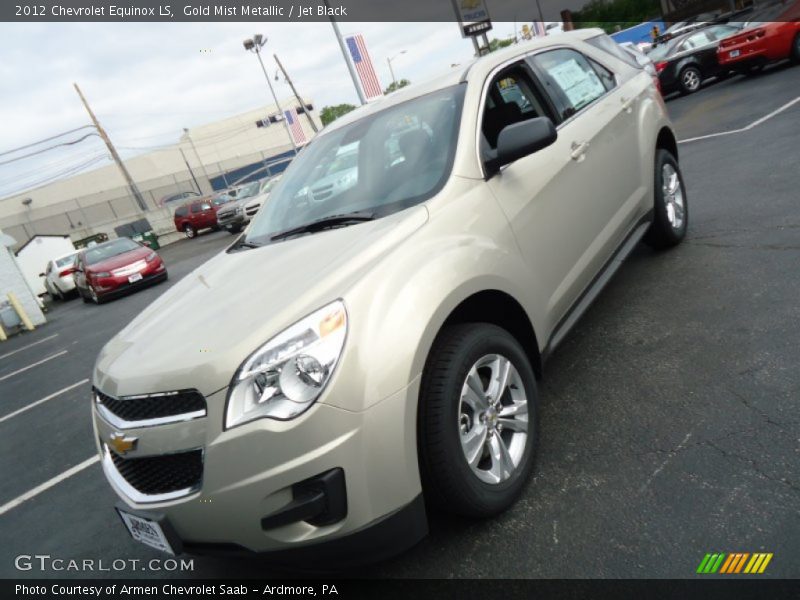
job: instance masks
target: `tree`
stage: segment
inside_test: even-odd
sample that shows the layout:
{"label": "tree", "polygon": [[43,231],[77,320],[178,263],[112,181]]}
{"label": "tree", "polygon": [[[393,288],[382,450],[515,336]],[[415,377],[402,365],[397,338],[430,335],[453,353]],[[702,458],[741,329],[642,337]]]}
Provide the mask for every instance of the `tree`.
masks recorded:
{"label": "tree", "polygon": [[496,39],[498,38],[493,38],[489,43],[489,53],[505,47],[509,46],[513,44],[515,40],[513,38],[509,38],[504,40]]}
{"label": "tree", "polygon": [[411,82],[407,79],[402,79],[398,81],[394,81],[384,90],[384,94],[389,94],[403,87],[409,86]]}
{"label": "tree", "polygon": [[607,33],[613,33],[617,28],[624,29],[648,20],[660,14],[660,4],[658,0],[590,0],[579,12],[573,12],[573,20],[576,28],[602,27]]}
{"label": "tree", "polygon": [[335,106],[326,106],[322,108],[320,115],[321,123],[325,126],[356,108],[355,106],[347,103],[343,103]]}

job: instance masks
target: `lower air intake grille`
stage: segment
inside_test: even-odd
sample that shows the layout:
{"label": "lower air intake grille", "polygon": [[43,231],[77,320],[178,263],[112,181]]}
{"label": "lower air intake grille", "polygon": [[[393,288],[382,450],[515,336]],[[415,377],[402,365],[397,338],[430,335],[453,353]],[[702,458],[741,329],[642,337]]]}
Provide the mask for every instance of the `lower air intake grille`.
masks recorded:
{"label": "lower air intake grille", "polygon": [[142,494],[152,495],[163,494],[191,488],[199,488],[201,483],[203,468],[203,461],[202,450],[197,449],[187,452],[149,457],[133,458],[125,458],[110,451],[111,457],[116,468],[122,477],[134,488]]}

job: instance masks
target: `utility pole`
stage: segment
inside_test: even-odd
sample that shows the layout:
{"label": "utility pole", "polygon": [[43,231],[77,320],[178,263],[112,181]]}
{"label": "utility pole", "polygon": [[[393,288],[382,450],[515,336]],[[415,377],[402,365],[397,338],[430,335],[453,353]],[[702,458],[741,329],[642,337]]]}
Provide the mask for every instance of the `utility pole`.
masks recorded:
{"label": "utility pole", "polygon": [[199,193],[202,194],[202,189],[201,189],[192,169],[182,148],[178,147],[179,151],[188,170],[196,186]]}
{"label": "utility pole", "polygon": [[[194,152],[196,158],[210,187],[214,188],[211,185],[210,178],[202,161],[195,145],[190,135],[188,128],[182,128]],[[198,190],[200,187],[198,184]],[[201,192],[202,195],[202,189]]]}
{"label": "utility pole", "polygon": [[137,204],[142,211],[147,211],[148,209],[141,194],[138,189],[130,174],[127,170],[107,134],[98,121],[95,115],[92,111],[77,83],[73,84],[95,127],[102,140],[104,141],[112,157],[116,163],[128,185],[129,188]]}
{"label": "utility pole", "polygon": [[276,54],[272,54],[286,81],[290,87],[295,97],[302,108],[309,122],[311,127],[315,133],[318,132],[318,128],[306,107],[305,103],[295,88],[293,83]]}
{"label": "utility pole", "polygon": [[[365,105],[367,103],[358,81],[357,75],[351,62],[344,42],[337,24],[334,17],[330,16],[330,20],[344,59],[347,66],[355,88],[361,105]],[[329,9],[328,14],[332,15],[328,1],[329,0],[324,0],[325,6]]]}

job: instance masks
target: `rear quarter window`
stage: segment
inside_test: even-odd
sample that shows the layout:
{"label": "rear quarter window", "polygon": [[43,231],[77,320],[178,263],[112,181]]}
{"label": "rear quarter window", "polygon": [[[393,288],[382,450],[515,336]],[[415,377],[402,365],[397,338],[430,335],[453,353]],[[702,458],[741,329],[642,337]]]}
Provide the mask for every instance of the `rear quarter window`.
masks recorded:
{"label": "rear quarter window", "polygon": [[624,62],[633,68],[641,69],[635,58],[616,43],[612,38],[604,34],[586,40],[587,43],[601,50]]}

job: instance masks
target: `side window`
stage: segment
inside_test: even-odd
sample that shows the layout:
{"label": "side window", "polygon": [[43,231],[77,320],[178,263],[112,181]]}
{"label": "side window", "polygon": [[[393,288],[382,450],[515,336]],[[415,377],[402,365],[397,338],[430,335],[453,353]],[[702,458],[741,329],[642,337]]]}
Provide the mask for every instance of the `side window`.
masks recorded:
{"label": "side window", "polygon": [[191,207],[191,212],[192,214],[196,214],[200,213],[202,209],[200,204],[192,204]]}
{"label": "side window", "polygon": [[200,206],[200,211],[206,211],[211,209],[211,204],[206,202],[207,203],[202,203]]}
{"label": "side window", "polygon": [[482,122],[482,131],[484,139],[490,149],[495,149],[500,132],[507,126],[515,123],[542,116],[550,116],[546,110],[544,103],[537,93],[532,81],[523,67],[517,65],[501,73],[494,79],[489,87]]}
{"label": "side window", "polygon": [[710,43],[711,41],[706,31],[701,31],[690,36],[682,42],[679,51],[684,51],[694,49]]}
{"label": "side window", "polygon": [[592,59],[588,59],[604,86],[607,92],[616,87],[616,81],[613,73]]}
{"label": "side window", "polygon": [[178,217],[183,217],[187,215],[188,213],[188,208],[184,206],[185,207],[179,207],[175,212],[175,216]]}
{"label": "side window", "polygon": [[539,54],[533,57],[533,62],[543,73],[546,86],[554,103],[559,107],[562,119],[567,119],[602,96],[615,85],[613,74],[596,63],[593,63],[602,70],[605,83],[591,61],[582,54],[574,50],[568,49],[558,49]]}

